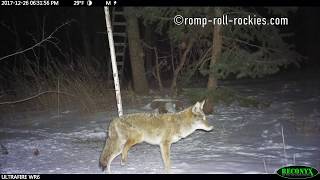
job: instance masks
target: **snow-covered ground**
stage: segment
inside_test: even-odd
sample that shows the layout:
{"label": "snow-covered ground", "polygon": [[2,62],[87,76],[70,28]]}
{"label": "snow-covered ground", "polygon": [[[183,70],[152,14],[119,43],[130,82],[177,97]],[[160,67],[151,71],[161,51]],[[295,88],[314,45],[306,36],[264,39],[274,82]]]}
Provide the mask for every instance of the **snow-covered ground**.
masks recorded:
{"label": "snow-covered ground", "polygon": [[[233,86],[244,94],[257,97],[262,100],[271,101],[271,106],[261,109],[240,107],[236,104],[229,106],[216,106],[214,115],[208,115],[209,122],[215,126],[215,130],[210,132],[197,131],[190,136],[172,145],[171,153],[172,167],[172,173],[274,173],[278,168],[287,164],[308,165],[320,169],[320,158],[319,131],[309,127],[319,126],[320,120],[320,82],[312,81],[278,81],[254,84]],[[105,141],[106,128],[112,118],[116,116],[116,112],[103,112],[90,115],[82,115],[75,111],[61,113],[58,117],[56,112],[46,113],[37,112],[6,114],[0,116],[0,168],[0,173],[103,173],[98,166],[98,160]],[[124,166],[120,166],[120,157],[115,158],[111,166],[112,173],[163,173],[163,166],[159,147],[143,143],[135,146],[129,151],[128,163]],[[127,112],[134,112],[145,111],[142,105],[141,107],[126,109]],[[296,122],[305,122],[299,125],[300,129],[297,128]],[[285,142],[283,144],[282,128]]]}

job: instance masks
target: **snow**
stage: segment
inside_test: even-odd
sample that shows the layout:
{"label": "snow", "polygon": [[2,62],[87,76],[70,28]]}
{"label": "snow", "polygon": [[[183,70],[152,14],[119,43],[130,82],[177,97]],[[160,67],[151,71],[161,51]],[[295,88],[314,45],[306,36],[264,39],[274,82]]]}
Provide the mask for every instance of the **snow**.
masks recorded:
{"label": "snow", "polygon": [[[271,106],[261,109],[240,107],[236,104],[227,107],[222,105],[215,107],[215,113],[207,116],[210,124],[214,125],[215,129],[210,132],[198,131],[172,145],[171,151],[172,173],[216,173],[220,174],[237,173],[251,174],[262,173],[273,173],[279,168],[287,164],[308,165],[320,169],[320,158],[319,131],[307,135],[296,130],[293,120],[305,119],[313,123],[320,123],[320,97],[319,84],[314,84],[308,89],[305,82],[295,81],[279,81],[261,84],[239,85],[233,87],[244,94],[257,97],[262,100],[271,101]],[[111,119],[116,116],[116,112],[101,112],[89,115],[83,115],[76,111],[66,110],[59,115],[55,112],[37,112],[6,114],[0,116],[0,143],[7,149],[8,155],[0,151],[0,173],[103,173],[98,166],[99,157],[103,147],[106,135],[106,129]],[[130,149],[126,166],[120,166],[120,157],[115,158],[111,166],[112,173],[163,173],[163,166],[159,147],[145,143],[141,143]],[[151,111],[150,106],[146,100],[146,106],[136,107],[125,107],[126,113]],[[284,131],[286,156],[285,157],[281,131],[282,126]],[[38,156],[33,153],[35,149],[39,150]]]}

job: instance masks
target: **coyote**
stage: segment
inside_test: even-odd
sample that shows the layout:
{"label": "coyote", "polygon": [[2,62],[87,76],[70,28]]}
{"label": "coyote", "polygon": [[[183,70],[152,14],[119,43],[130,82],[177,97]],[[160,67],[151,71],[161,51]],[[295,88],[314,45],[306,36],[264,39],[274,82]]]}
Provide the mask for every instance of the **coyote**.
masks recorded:
{"label": "coyote", "polygon": [[202,109],[205,101],[198,102],[194,105],[184,110],[177,113],[156,114],[148,113],[138,113],[126,115],[119,118],[115,118],[109,125],[108,137],[100,157],[99,164],[103,171],[107,168],[108,173],[111,173],[110,165],[114,158],[121,154],[122,154],[121,165],[124,165],[127,160],[128,150],[137,143],[146,142],[155,145],[160,145],[162,158],[165,168],[165,173],[169,173],[171,164],[170,161],[170,145],[186,137],[198,129],[209,131],[213,130],[213,126],[209,126],[208,122]]}

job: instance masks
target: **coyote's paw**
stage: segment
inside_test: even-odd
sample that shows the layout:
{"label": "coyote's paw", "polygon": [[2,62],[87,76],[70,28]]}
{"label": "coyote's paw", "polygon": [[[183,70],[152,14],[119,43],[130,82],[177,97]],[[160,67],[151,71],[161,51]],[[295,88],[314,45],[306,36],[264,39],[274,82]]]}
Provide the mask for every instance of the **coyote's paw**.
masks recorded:
{"label": "coyote's paw", "polygon": [[126,165],[126,160],[125,159],[121,159],[120,163],[122,167],[123,166]]}

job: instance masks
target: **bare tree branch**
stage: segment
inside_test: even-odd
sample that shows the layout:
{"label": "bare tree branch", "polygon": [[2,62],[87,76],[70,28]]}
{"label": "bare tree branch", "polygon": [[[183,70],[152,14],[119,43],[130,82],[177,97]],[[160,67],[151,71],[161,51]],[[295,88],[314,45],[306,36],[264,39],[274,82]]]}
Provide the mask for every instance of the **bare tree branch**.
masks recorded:
{"label": "bare tree branch", "polygon": [[163,86],[160,74],[160,70],[159,59],[162,58],[158,56],[158,52],[157,47],[153,47],[142,40],[141,39],[142,45],[143,45],[148,48],[154,51],[156,64],[155,67],[155,73],[156,74],[152,73],[156,78],[158,82],[159,88],[162,93],[163,89]]}
{"label": "bare tree branch", "polygon": [[64,92],[54,91],[44,91],[30,97],[14,101],[12,101],[0,102],[0,105],[4,105],[13,104],[19,103],[31,100],[32,99],[36,98],[42,95],[50,93],[54,93],[63,94],[68,96],[75,97],[74,95]]}
{"label": "bare tree branch", "polygon": [[46,42],[50,42],[51,39],[54,39],[53,35],[64,26],[69,24],[74,20],[69,20],[71,21],[68,21],[64,23],[59,26],[48,36],[35,44],[34,45],[27,48],[23,50],[19,51],[16,52],[2,57],[1,56],[0,61],[1,61],[10,57],[20,54],[24,53],[30,50],[32,50],[36,47],[41,45],[42,43]]}
{"label": "bare tree branch", "polygon": [[277,52],[282,52],[278,50],[277,49],[265,47],[255,44],[250,43],[247,41],[242,40],[238,39],[225,36],[223,36],[224,39],[229,40],[235,41],[241,43],[245,44],[249,46],[255,47],[260,49],[264,49],[271,50]]}

